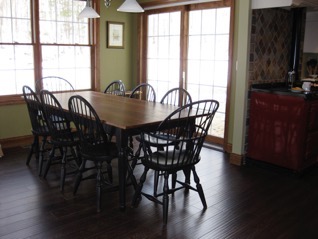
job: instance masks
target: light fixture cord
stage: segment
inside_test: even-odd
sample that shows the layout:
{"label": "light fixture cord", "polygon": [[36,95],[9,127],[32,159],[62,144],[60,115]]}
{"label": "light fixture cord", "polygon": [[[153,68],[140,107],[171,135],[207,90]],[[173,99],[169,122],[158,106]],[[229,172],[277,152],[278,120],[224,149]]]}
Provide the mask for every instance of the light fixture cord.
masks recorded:
{"label": "light fixture cord", "polygon": [[107,8],[110,7],[111,3],[111,0],[104,0],[104,3]]}

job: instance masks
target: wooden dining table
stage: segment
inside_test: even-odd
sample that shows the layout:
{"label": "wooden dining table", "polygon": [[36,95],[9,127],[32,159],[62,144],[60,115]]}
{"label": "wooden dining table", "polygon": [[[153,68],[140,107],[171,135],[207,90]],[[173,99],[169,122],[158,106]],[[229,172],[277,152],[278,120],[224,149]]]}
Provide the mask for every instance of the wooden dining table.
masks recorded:
{"label": "wooden dining table", "polygon": [[172,105],[166,105],[158,103],[129,98],[92,91],[79,91],[77,92],[72,92],[54,93],[55,96],[63,108],[68,111],[68,101],[71,96],[75,95],[79,95],[83,97],[93,106],[103,123],[114,127],[116,132],[116,142],[119,152],[118,160],[119,192],[120,207],[123,211],[126,206],[126,196],[125,192],[126,188],[126,178],[128,159],[129,136],[138,134],[141,130],[145,131],[154,129],[172,112],[178,108]]}

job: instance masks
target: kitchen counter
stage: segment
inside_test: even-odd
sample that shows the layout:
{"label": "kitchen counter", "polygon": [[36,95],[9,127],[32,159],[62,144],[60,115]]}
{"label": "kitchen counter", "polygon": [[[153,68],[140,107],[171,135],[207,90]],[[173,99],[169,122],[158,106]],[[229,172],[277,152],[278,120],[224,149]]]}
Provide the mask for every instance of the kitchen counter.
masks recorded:
{"label": "kitchen counter", "polygon": [[[297,97],[301,97],[307,100],[316,99],[318,99],[318,88],[313,86],[311,91],[294,91],[288,88],[285,83],[266,83],[264,84],[255,84],[251,86],[251,91],[260,92],[264,92],[276,94],[293,96]],[[295,84],[296,87],[300,87],[301,89],[301,82],[297,83],[299,84]]]}

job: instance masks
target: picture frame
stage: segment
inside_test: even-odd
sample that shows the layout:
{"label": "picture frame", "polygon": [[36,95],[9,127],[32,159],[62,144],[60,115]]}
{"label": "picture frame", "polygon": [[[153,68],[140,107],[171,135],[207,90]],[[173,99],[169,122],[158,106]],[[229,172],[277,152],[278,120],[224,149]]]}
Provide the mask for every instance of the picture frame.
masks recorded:
{"label": "picture frame", "polygon": [[123,49],[124,47],[124,29],[125,25],[124,22],[119,22],[107,21],[107,48],[112,48]]}

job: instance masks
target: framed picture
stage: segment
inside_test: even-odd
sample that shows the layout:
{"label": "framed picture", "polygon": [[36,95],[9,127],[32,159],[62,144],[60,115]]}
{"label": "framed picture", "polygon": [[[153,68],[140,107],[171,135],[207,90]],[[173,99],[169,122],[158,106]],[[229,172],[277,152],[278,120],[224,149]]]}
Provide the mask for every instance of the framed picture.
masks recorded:
{"label": "framed picture", "polygon": [[119,49],[124,48],[124,23],[122,22],[117,22],[107,21],[107,48],[117,48]]}

